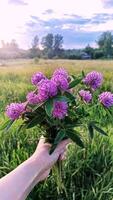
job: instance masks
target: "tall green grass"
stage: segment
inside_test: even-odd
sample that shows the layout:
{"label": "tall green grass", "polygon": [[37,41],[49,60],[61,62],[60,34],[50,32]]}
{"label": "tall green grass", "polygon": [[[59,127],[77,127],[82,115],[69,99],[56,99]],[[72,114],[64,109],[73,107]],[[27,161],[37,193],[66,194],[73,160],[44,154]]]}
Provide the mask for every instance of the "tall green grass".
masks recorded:
{"label": "tall green grass", "polygon": [[[88,134],[86,130],[80,132],[84,135],[84,141],[86,145],[86,149],[81,149],[77,146],[73,144],[69,146],[67,158],[63,165],[64,168],[63,173],[63,179],[66,190],[66,192],[59,195],[57,193],[56,185],[54,176],[50,176],[45,182],[38,184],[31,193],[27,199],[28,200],[40,200],[44,199],[49,200],[113,200],[113,126],[109,126],[109,121],[105,121],[104,128],[108,133],[109,137],[100,136],[97,132],[92,142],[90,140]],[[113,61],[66,61],[62,60],[46,61],[40,60],[37,65],[32,61],[30,61],[6,63],[5,66],[0,68],[0,124],[4,123],[5,117],[4,112],[6,105],[13,101],[13,102],[25,100],[26,93],[34,88],[30,83],[30,78],[32,74],[36,71],[43,71],[46,75],[50,76],[54,69],[55,68],[63,66],[72,74],[80,73],[81,70],[87,71],[96,70],[103,72],[105,78],[105,82],[102,89],[105,90],[111,90],[113,93]],[[28,131],[21,132],[19,135],[16,131],[18,124],[14,124],[11,130],[7,133],[0,131],[0,177],[5,175],[15,168],[22,162],[28,158],[34,151],[36,147],[38,140],[40,134],[41,136],[41,131],[39,127],[31,129]],[[97,118],[98,114],[94,112],[93,115],[94,119]]]}

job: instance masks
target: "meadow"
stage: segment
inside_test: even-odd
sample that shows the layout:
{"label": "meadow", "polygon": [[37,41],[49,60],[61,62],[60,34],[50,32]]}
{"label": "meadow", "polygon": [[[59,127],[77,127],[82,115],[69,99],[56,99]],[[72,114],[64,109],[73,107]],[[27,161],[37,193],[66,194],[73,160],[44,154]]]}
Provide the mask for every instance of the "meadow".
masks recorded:
{"label": "meadow", "polygon": [[[113,125],[106,121],[104,128],[108,134],[108,137],[101,136],[96,132],[92,143],[89,139],[87,130],[81,130],[81,132],[84,136],[84,140],[86,144],[87,148],[83,149],[73,144],[69,146],[67,159],[63,164],[64,169],[63,174],[63,179],[66,190],[66,192],[59,195],[57,193],[56,185],[54,176],[50,176],[46,181],[37,185],[26,200],[44,200],[42,199],[51,200],[113,200]],[[70,74],[79,74],[83,69],[85,73],[90,71],[95,70],[102,72],[105,80],[103,86],[102,90],[111,90],[113,93],[113,61],[105,61],[97,60],[92,61],[88,60],[89,61],[59,60],[38,60],[37,62],[33,60],[13,60],[11,61],[2,61],[0,65],[0,126],[6,119],[4,112],[6,105],[12,102],[24,101],[26,96],[27,92],[33,89],[33,87],[30,82],[30,78],[34,72],[41,71],[49,77],[51,75],[55,68],[62,67],[66,68]],[[16,132],[18,126],[14,124],[10,131],[6,133],[7,132],[0,131],[0,177],[5,175],[16,167],[33,153],[36,147],[41,131],[39,127],[28,130],[30,131],[25,131],[20,134]],[[94,119],[98,117],[98,113],[94,113]]]}

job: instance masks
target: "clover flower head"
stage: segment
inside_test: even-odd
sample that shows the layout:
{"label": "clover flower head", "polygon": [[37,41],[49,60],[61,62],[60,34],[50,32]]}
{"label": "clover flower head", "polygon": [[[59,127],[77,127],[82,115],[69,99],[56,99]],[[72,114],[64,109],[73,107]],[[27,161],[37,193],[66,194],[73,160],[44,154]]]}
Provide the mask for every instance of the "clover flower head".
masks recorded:
{"label": "clover flower head", "polygon": [[63,102],[58,101],[54,102],[53,110],[52,114],[54,118],[63,119],[67,114],[68,106],[67,102]]}
{"label": "clover flower head", "polygon": [[34,74],[31,79],[32,84],[37,86],[37,85],[42,79],[46,79],[46,78],[43,74],[42,72],[37,72],[39,73]]}
{"label": "clover flower head", "polygon": [[67,71],[63,68],[59,68],[58,70],[57,68],[53,74],[53,77],[59,75],[61,75],[67,79],[68,79],[69,76]]}
{"label": "clover flower head", "polygon": [[52,97],[56,96],[58,91],[56,83],[54,81],[50,80],[49,85],[49,96]]}
{"label": "clover flower head", "polygon": [[92,94],[89,92],[91,91],[81,90],[80,89],[79,94],[83,101],[86,101],[84,102],[89,103],[92,99]]}
{"label": "clover flower head", "polygon": [[6,107],[6,114],[11,120],[15,120],[19,118],[25,110],[25,104],[23,103],[12,103]]}
{"label": "clover flower head", "polygon": [[55,82],[59,90],[60,89],[62,91],[67,91],[69,88],[69,84],[68,79],[67,79],[62,75],[59,74],[52,77],[53,82]]}
{"label": "clover flower head", "polygon": [[31,92],[27,94],[27,97],[26,97],[29,104],[38,104],[40,102],[38,96],[38,95],[33,92]]}
{"label": "clover flower head", "polygon": [[113,94],[110,92],[107,91],[102,93],[99,95],[99,102],[103,104],[106,108],[108,108],[112,106],[113,106]]}
{"label": "clover flower head", "polygon": [[93,72],[88,73],[84,79],[83,80],[84,83],[89,86],[94,90],[95,90],[101,86],[103,81],[103,77],[102,74],[96,71],[91,71]]}
{"label": "clover flower head", "polygon": [[38,97],[41,102],[45,101],[46,100],[50,97],[56,96],[58,91],[57,88],[56,83],[52,80],[44,79],[46,80],[42,80],[38,85]]}

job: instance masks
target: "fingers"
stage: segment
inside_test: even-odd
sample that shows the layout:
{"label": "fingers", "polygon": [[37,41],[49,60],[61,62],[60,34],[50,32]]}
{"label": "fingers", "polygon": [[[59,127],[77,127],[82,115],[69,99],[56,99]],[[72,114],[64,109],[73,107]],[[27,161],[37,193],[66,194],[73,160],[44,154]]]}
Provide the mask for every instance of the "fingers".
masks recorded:
{"label": "fingers", "polygon": [[65,148],[63,152],[63,153],[60,154],[59,159],[60,160],[65,160],[67,156],[68,146],[71,144],[69,143],[68,143]]}
{"label": "fingers", "polygon": [[[53,153],[61,154],[66,150],[66,146],[70,144],[69,143],[72,141],[70,139],[66,139],[66,140],[61,141],[57,146]],[[52,145],[51,144],[46,142],[46,137],[45,139],[42,135],[41,137],[38,144],[37,149],[38,149],[43,146],[43,148],[47,149],[48,151],[50,149]]]}
{"label": "fingers", "polygon": [[61,141],[58,145],[53,153],[57,153],[61,154],[65,151],[66,147],[70,142],[70,139],[66,139],[66,140]]}
{"label": "fingers", "polygon": [[59,160],[65,160],[67,155],[67,152],[66,151],[60,155]]}
{"label": "fingers", "polygon": [[46,138],[43,137],[45,136],[41,136],[38,144],[37,149],[41,148],[43,145],[43,148],[47,148],[49,150],[51,146],[52,145],[46,142]]}
{"label": "fingers", "polygon": [[47,145],[51,146],[51,144],[47,142],[46,143],[46,138],[43,136],[41,136],[38,144],[40,146],[41,145],[45,145],[43,146]]}

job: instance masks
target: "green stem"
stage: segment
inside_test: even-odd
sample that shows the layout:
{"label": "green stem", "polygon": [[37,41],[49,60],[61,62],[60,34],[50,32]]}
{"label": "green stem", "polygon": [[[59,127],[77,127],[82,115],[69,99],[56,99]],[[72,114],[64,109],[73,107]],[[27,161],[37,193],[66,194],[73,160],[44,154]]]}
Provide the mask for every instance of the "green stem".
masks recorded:
{"label": "green stem", "polygon": [[68,196],[67,193],[66,189],[63,182],[63,173],[62,175],[63,170],[62,161],[58,160],[56,164],[53,169],[53,172],[57,186],[57,191],[59,196],[63,193],[65,193],[66,197]]}

